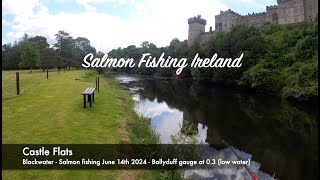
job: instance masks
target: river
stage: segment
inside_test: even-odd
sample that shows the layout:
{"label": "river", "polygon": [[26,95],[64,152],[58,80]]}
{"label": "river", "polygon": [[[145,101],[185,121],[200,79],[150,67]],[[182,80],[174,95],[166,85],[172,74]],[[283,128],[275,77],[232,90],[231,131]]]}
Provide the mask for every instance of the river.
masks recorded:
{"label": "river", "polygon": [[[190,126],[197,133],[196,138],[199,143],[210,145],[213,153],[226,159],[237,159],[232,152],[220,139],[224,138],[242,157],[249,157],[253,163],[250,167],[254,170],[260,179],[302,180],[306,179],[310,180],[318,178],[318,107],[299,104],[294,104],[283,99],[261,93],[243,92],[221,86],[207,85],[185,80],[175,80],[119,74],[112,76],[119,81],[119,86],[129,91],[135,103],[134,109],[138,114],[151,119],[152,128],[159,134],[160,142],[164,144],[172,143],[172,135],[177,135],[183,126]],[[210,172],[190,170],[185,172],[185,178],[196,179],[238,179],[243,179],[245,173],[245,169],[214,169]]]}

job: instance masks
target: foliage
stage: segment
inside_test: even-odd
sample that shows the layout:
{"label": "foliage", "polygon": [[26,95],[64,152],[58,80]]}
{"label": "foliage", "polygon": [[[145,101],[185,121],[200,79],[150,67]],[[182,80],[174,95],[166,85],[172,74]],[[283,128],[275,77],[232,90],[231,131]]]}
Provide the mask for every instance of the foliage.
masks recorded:
{"label": "foliage", "polygon": [[89,53],[93,53],[95,56],[96,52],[95,48],[90,45],[90,41],[86,38],[82,37],[79,37],[75,39],[68,33],[64,31],[60,31],[55,35],[56,37],[57,43],[54,44],[55,49],[62,58],[63,58],[64,64],[67,67],[81,67],[82,60],[85,55]]}
{"label": "foliage", "polygon": [[4,44],[2,47],[2,68],[5,69],[17,69],[19,68],[18,63],[19,65],[19,56],[18,47],[15,43],[13,46],[9,43],[10,44]]}
{"label": "foliage", "polygon": [[196,145],[194,144],[199,144],[197,137],[198,137],[198,134],[196,130],[194,130],[192,124],[185,120],[183,120],[183,125],[179,124],[180,128],[180,130],[177,134],[171,135],[171,139],[173,144],[191,144]]}
{"label": "foliage", "polygon": [[309,100],[318,96],[318,59],[317,61],[318,53],[318,23],[308,25],[304,24],[298,24],[278,27],[276,26],[269,25],[257,30],[265,40],[265,47],[266,51],[258,56],[259,58],[257,62],[242,74],[241,83],[246,85],[263,91],[281,94],[284,97],[291,97],[302,100]]}
{"label": "foliage", "polygon": [[[111,57],[120,58],[134,58],[138,63],[143,53],[149,53],[154,57],[159,58],[162,53],[165,53],[165,59],[169,56],[179,58],[187,58],[189,66],[185,68],[179,76],[175,75],[175,68],[147,68],[143,66],[139,68],[120,68],[111,70],[125,72],[166,77],[183,78],[187,77],[197,81],[203,80],[215,83],[232,84],[254,89],[258,91],[276,94],[286,97],[291,97],[302,100],[309,100],[318,96],[318,80],[317,76],[318,72],[318,21],[311,24],[300,23],[279,26],[269,23],[259,28],[244,26],[238,26],[234,28],[229,32],[219,32],[205,43],[201,45],[195,45],[189,48],[186,41],[180,41],[176,37],[170,42],[169,46],[158,48],[153,44],[147,41],[142,42],[141,47],[131,46],[124,48],[114,49],[107,54]],[[191,68],[190,64],[197,52],[201,58],[211,58],[216,52],[220,58],[238,58],[243,52],[242,64],[241,68]]]}
{"label": "foliage", "polygon": [[32,68],[38,66],[40,62],[40,55],[35,43],[30,42],[26,41],[24,41],[19,45],[18,49],[21,61],[19,63],[19,67],[24,67],[31,68],[32,71]]}
{"label": "foliage", "polygon": [[[69,68],[73,67],[75,68],[80,67],[84,56],[90,52],[96,54],[95,48],[90,45],[90,41],[84,37],[78,37],[75,39],[68,33],[64,31],[60,31],[55,35],[57,41],[51,49],[45,37],[41,36],[30,37],[26,34],[21,38],[20,42],[15,42],[14,46],[9,43],[2,46],[2,69],[17,69],[20,67],[34,67],[39,67],[43,69],[52,68]],[[33,54],[39,54],[39,61],[30,56],[30,59],[26,61],[26,55],[31,53],[31,50]],[[33,63],[34,59],[37,63]],[[33,60],[29,60],[33,58]]]}
{"label": "foliage", "polygon": [[[269,93],[278,94],[285,98],[290,97],[302,100],[309,100],[318,96],[318,63],[317,59],[318,55],[318,21],[311,24],[299,23],[279,26],[268,23],[259,28],[244,26],[238,26],[234,28],[229,32],[219,32],[205,43],[201,45],[195,45],[188,48],[187,40],[181,41],[175,37],[166,47],[158,47],[154,44],[148,41],[142,42],[140,47],[132,45],[122,48],[112,49],[106,56],[119,59],[134,58],[136,66],[130,69],[130,67],[118,68],[109,68],[113,71],[165,77],[182,78],[191,78],[197,81],[205,80],[210,82],[217,83],[237,85]],[[80,67],[85,54],[91,52],[97,57],[102,58],[105,54],[101,52],[96,52],[95,48],[90,45],[90,41],[84,37],[79,37],[75,39],[68,33],[64,31],[60,31],[55,35],[57,42],[54,46],[54,49],[49,48],[45,38],[40,36],[30,38],[26,33],[22,39],[22,42],[12,44],[6,44],[2,46],[2,61],[3,69],[14,69],[18,68],[21,58],[17,51],[17,47],[26,41],[36,43],[39,49],[41,60],[40,66],[43,68]],[[220,58],[230,58],[234,59],[238,57],[243,53],[242,64],[241,68],[191,68],[190,64],[197,52],[201,58],[211,58],[216,52]],[[150,53],[151,57],[159,58],[163,52],[165,60],[169,57],[178,59],[187,58],[188,66],[184,69],[178,77],[175,72],[176,68],[172,67],[168,68],[147,68],[144,64],[140,67],[137,66],[141,58],[143,53]],[[98,73],[103,74],[106,68],[98,68]]]}

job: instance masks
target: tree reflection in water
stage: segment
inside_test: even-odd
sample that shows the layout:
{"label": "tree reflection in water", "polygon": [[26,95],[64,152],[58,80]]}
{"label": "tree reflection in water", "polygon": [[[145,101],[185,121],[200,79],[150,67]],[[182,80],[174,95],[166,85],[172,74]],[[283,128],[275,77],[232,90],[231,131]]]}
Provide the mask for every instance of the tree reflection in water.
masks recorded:
{"label": "tree reflection in water", "polygon": [[[268,179],[275,174],[276,178],[288,180],[311,179],[318,179],[318,124],[317,119],[318,115],[317,108],[312,108],[305,106],[296,106],[285,100],[268,95],[258,93],[246,92],[240,92],[229,88],[214,86],[209,87],[201,84],[188,81],[176,80],[152,79],[133,77],[125,75],[118,75],[116,78],[120,80],[120,86],[130,91],[136,103],[135,108],[136,112],[151,119],[153,127],[159,135],[162,143],[170,143],[170,136],[179,132],[185,121],[191,123],[194,130],[198,131],[198,140],[204,143],[210,144],[211,150],[215,154],[221,154],[227,158],[233,158],[228,149],[221,141],[221,137],[225,139],[237,149],[241,149],[241,156],[252,156],[252,160],[259,163],[253,163],[252,170],[258,170],[258,176]],[[219,179],[237,179],[237,177],[243,177],[245,171],[241,169],[223,169],[215,168],[209,172],[198,171],[204,177],[213,175]],[[186,173],[189,177],[197,178],[197,171],[187,171]]]}

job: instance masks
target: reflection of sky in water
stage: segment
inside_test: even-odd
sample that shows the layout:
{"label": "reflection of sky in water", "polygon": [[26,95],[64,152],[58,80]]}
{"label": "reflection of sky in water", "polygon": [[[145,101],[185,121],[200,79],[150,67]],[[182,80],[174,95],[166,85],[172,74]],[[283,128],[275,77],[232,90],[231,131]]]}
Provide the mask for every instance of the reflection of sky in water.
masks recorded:
{"label": "reflection of sky in water", "polygon": [[[221,166],[214,165],[210,170],[198,169],[186,170],[184,173],[184,179],[202,179],[223,180],[250,180],[252,179],[250,175],[244,167],[240,165],[230,165],[225,167]],[[225,161],[231,161],[238,160],[238,157],[232,152],[231,148],[227,148],[218,150],[208,147],[206,152],[202,152],[202,154],[209,154],[206,158],[215,159],[221,159]],[[274,179],[269,175],[259,170],[261,164],[256,162],[252,161],[249,167],[258,176],[259,180],[267,180]],[[244,152],[237,149],[233,147],[237,154],[244,160],[250,159],[252,158],[250,154]]]}
{"label": "reflection of sky in water", "polygon": [[128,83],[133,81],[137,81],[139,79],[134,77],[128,76],[118,76],[114,78],[118,80],[122,83]]}
{"label": "reflection of sky in water", "polygon": [[[135,109],[138,114],[151,119],[151,124],[155,131],[159,134],[161,143],[168,144],[166,143],[171,143],[171,135],[177,134],[180,130],[183,119],[183,112],[173,108],[169,108],[165,102],[158,103],[156,99],[152,101],[148,99],[141,99],[140,94],[133,94],[132,97],[136,102]],[[186,170],[184,173],[184,179],[203,179],[210,180],[208,179],[217,180],[241,180],[252,179],[246,169],[241,166],[234,165],[226,167],[215,166],[210,170],[205,170],[201,169],[197,170]],[[217,159],[228,160],[238,160],[237,156],[232,152],[230,148],[218,150],[209,147],[210,157]],[[261,164],[256,162],[251,161],[250,169],[254,171],[261,180],[266,180],[273,179],[271,176],[259,170]],[[208,127],[198,123],[198,134],[197,139],[199,143],[204,143],[207,136],[207,131]],[[233,148],[239,156],[243,159],[251,159],[251,155],[235,148]]]}
{"label": "reflection of sky in water", "polygon": [[[153,128],[157,133],[160,137],[160,142],[166,144],[171,143],[171,135],[177,134],[180,131],[183,120],[183,113],[177,109],[170,108],[165,102],[159,103],[156,99],[152,101],[145,99],[141,100],[140,94],[136,93],[132,93],[132,99],[136,102],[135,106],[135,110],[138,114],[151,119],[151,124]],[[207,135],[207,130],[208,128],[200,123],[198,123],[198,134],[197,138],[198,142],[204,143]],[[131,92],[135,92],[137,88],[132,91],[130,87]]]}
{"label": "reflection of sky in water", "polygon": [[[183,120],[183,112],[177,109],[169,107],[166,102],[159,103],[156,98],[152,101],[148,99],[144,99],[140,96],[139,91],[142,88],[136,87],[130,87],[129,89],[135,102],[135,110],[138,114],[151,119],[151,123],[152,127],[160,137],[161,143],[166,144],[171,143],[171,135],[177,134],[180,131]],[[244,167],[235,165],[226,167],[215,166],[210,170],[205,170],[201,169],[197,170],[186,170],[184,173],[184,179],[228,180],[243,180],[252,179],[251,177]],[[228,160],[238,160],[237,156],[232,152],[230,148],[227,148],[219,150],[209,147],[208,150],[210,157],[217,159]],[[255,172],[259,179],[260,180],[267,180],[274,179],[270,175],[259,170],[260,168],[260,163],[251,161],[250,169]],[[207,133],[208,127],[200,123],[199,122],[197,127],[198,131],[197,140],[201,143],[206,144]],[[138,81],[138,78],[131,77],[125,76],[120,76],[115,78],[121,81],[119,82],[127,84],[132,81]],[[237,154],[243,159],[251,159],[251,154],[241,151],[233,147]]]}
{"label": "reflection of sky in water", "polygon": [[207,137],[207,131],[208,127],[203,125],[204,124],[198,123],[198,132],[197,141],[203,144],[206,143],[205,141]]}
{"label": "reflection of sky in water", "polygon": [[[168,107],[168,106],[165,102],[159,103],[158,103],[156,98],[154,101],[147,100],[149,99],[144,99],[144,100],[136,102],[135,109],[138,114],[151,119],[151,123],[157,134],[159,134],[161,143],[168,144],[166,143],[171,143],[171,135],[177,134],[180,130],[180,124],[182,124],[183,116],[183,112],[180,111],[176,109],[172,109]],[[133,99],[135,100],[138,98],[134,96]]]}

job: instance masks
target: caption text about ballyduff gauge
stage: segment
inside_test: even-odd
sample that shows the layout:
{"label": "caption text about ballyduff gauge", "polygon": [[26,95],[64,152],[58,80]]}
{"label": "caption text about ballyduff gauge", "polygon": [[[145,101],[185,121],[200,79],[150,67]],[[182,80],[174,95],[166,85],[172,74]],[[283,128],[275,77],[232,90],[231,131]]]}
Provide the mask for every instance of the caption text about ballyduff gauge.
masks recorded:
{"label": "caption text about ballyduff gauge", "polygon": [[58,145],[50,144],[46,145],[34,144],[29,145],[21,144],[2,144],[2,155],[3,159],[2,164],[2,169],[88,169],[182,169],[224,167],[236,167],[245,165],[250,167],[251,161],[250,159],[238,159],[230,157],[222,158],[215,157],[215,154],[210,154],[204,155],[206,151],[209,147],[205,145],[142,145],[124,144],[120,145],[86,144],[69,144]]}

